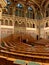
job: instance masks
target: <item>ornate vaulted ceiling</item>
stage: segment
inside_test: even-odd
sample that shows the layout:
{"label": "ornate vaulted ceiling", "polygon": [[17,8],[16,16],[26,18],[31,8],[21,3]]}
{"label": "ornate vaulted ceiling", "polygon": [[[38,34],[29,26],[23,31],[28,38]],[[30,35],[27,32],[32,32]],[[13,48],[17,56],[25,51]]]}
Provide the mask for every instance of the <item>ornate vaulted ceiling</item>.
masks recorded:
{"label": "ornate vaulted ceiling", "polygon": [[41,7],[45,5],[49,0],[9,0],[12,1],[14,3],[19,1],[20,3],[20,1],[24,3],[26,5],[34,5],[35,7],[35,5],[39,7]]}
{"label": "ornate vaulted ceiling", "polygon": [[24,10],[26,11],[28,7],[29,6],[33,7],[34,12],[38,12],[37,13],[42,15],[43,18],[45,14],[44,15],[46,8],[45,10],[45,6],[49,3],[49,0],[10,0],[6,0],[9,2],[10,1],[11,3],[12,4],[8,6],[13,7],[17,6],[15,5],[19,3],[20,3],[24,5]]}
{"label": "ornate vaulted ceiling", "polygon": [[0,3],[0,7],[3,7],[7,5],[6,1],[5,0],[1,0]]}

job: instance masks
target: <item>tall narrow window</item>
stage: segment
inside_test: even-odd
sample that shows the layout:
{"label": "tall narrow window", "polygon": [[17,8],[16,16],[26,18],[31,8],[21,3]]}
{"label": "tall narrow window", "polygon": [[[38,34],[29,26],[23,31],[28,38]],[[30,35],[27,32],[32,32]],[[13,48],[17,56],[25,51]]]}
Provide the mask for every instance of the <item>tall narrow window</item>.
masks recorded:
{"label": "tall narrow window", "polygon": [[28,7],[28,10],[26,16],[27,14],[27,18],[31,18],[34,19],[34,12],[32,8],[33,7]]}
{"label": "tall narrow window", "polygon": [[46,27],[48,27],[48,22],[46,22]]}
{"label": "tall narrow window", "polygon": [[12,7],[9,5],[11,5],[11,1],[10,0],[6,0],[7,4],[8,5],[4,8],[8,11],[4,12],[6,14],[12,15]]}
{"label": "tall narrow window", "polygon": [[35,28],[35,24],[33,24],[33,28]]}
{"label": "tall narrow window", "polygon": [[46,17],[48,17],[48,11],[46,11]]}
{"label": "tall narrow window", "polygon": [[8,25],[8,20],[5,20],[5,25]]}
{"label": "tall narrow window", "polygon": [[12,21],[10,19],[9,24],[11,27],[12,25]]}
{"label": "tall narrow window", "polygon": [[46,9],[46,17],[48,17],[49,15],[49,3]]}
{"label": "tall narrow window", "polygon": [[24,13],[23,6],[22,4],[17,4],[16,6],[16,10],[15,15],[17,16],[24,17]]}
{"label": "tall narrow window", "polygon": [[1,25],[4,25],[4,21],[2,19],[1,21]]}
{"label": "tall narrow window", "polygon": [[18,22],[16,20],[15,22],[15,26],[18,26]]}

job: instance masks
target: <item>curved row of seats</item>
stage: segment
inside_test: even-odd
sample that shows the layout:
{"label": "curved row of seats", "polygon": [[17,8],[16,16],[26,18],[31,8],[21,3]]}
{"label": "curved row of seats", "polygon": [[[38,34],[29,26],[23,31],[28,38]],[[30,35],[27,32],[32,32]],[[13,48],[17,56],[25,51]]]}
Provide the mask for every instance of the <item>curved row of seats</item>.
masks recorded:
{"label": "curved row of seats", "polygon": [[[49,46],[48,48],[49,44],[49,40],[42,39],[38,40],[36,40],[32,37],[29,35],[23,34],[25,35],[21,34],[15,34],[11,35],[3,39],[2,38],[2,43],[0,45],[0,50],[11,52],[22,54],[22,53],[25,54],[32,55],[35,51],[35,53],[48,53],[49,55]],[[7,59],[2,59],[1,57],[0,64],[1,65],[22,65],[18,63],[20,62],[17,63],[19,64],[12,64],[14,63],[6,60]],[[31,63],[27,65],[33,65],[34,63],[33,64]],[[34,55],[36,56],[38,54]],[[27,38],[27,42],[26,40]],[[2,63],[3,60],[3,64]],[[38,63],[37,65],[39,65]]]}
{"label": "curved row of seats", "polygon": [[2,56],[0,56],[0,65],[39,65],[41,64],[36,62],[23,60],[11,58]]}
{"label": "curved row of seats", "polygon": [[[3,39],[2,38],[2,42],[0,48],[0,49],[7,50],[13,52],[17,53],[15,52],[21,52],[25,53],[30,52],[28,53],[39,52],[49,52],[49,48],[45,47],[46,44],[47,43],[49,43],[48,41],[46,42],[46,40],[44,40],[42,41],[42,39],[41,39],[37,41],[34,40],[33,37],[32,37],[29,35],[24,35],[23,37],[23,34],[15,34],[11,35]],[[32,45],[28,44],[28,42],[24,43],[23,40],[24,39],[29,39],[29,44],[30,43],[32,42]],[[31,39],[33,41],[30,42]],[[45,44],[43,44],[44,42]],[[29,37],[30,37],[31,38],[29,38]],[[41,41],[40,41],[40,40],[41,40]],[[48,45],[49,45],[49,44],[48,44]]]}
{"label": "curved row of seats", "polygon": [[22,65],[20,64],[13,63],[13,61],[10,61],[4,58],[0,58],[0,65]]}
{"label": "curved row of seats", "polygon": [[18,33],[14,34],[13,34],[3,39],[6,40],[10,40],[14,41],[12,40],[16,41],[14,40],[21,42],[26,41],[26,43],[31,43],[35,41],[35,39],[31,36],[29,34],[25,34]]}
{"label": "curved row of seats", "polygon": [[19,42],[23,42],[31,45],[37,45],[35,46],[40,45],[42,46],[49,45],[49,39],[41,39],[37,40],[33,38],[33,37],[28,34],[24,34],[16,33],[17,34],[13,34],[9,36],[4,38],[4,40],[10,41],[14,41],[15,43],[15,41]]}

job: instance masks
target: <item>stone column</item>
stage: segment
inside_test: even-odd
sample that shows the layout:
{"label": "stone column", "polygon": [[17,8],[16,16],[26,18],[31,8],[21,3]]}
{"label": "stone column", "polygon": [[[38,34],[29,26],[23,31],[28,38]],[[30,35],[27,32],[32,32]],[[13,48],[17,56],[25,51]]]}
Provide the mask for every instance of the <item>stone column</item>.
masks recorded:
{"label": "stone column", "polygon": [[15,12],[16,10],[14,5],[13,10],[13,35],[15,32],[15,23],[16,17],[15,16]]}
{"label": "stone column", "polygon": [[1,42],[1,25],[2,13],[2,8],[0,8],[0,44]]}
{"label": "stone column", "polygon": [[15,16],[16,7],[11,8],[13,9],[13,16]]}

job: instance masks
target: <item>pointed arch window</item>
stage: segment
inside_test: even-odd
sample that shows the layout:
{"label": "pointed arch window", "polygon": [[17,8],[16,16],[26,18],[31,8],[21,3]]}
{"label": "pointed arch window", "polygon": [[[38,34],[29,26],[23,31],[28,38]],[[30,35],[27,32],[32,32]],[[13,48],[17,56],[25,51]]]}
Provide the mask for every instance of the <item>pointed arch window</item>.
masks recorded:
{"label": "pointed arch window", "polygon": [[8,20],[5,20],[5,25],[8,25]]}
{"label": "pointed arch window", "polygon": [[49,3],[46,9],[46,17],[48,17],[49,15]]}
{"label": "pointed arch window", "polygon": [[31,18],[34,19],[34,12],[32,7],[28,7],[27,12],[27,18]]}
{"label": "pointed arch window", "polygon": [[17,21],[15,21],[15,26],[19,27],[17,26],[19,26]]}
{"label": "pointed arch window", "polygon": [[23,21],[21,24],[22,27],[25,27],[25,23]]}
{"label": "pointed arch window", "polygon": [[16,10],[15,15],[17,16],[24,17],[24,13],[23,6],[22,4],[17,4],[16,6]]}
{"label": "pointed arch window", "polygon": [[4,0],[8,3],[6,4],[9,5],[11,4],[11,1],[9,0]]}
{"label": "pointed arch window", "polygon": [[33,24],[33,28],[35,28],[35,24]]}
{"label": "pointed arch window", "polygon": [[7,6],[5,6],[6,12],[5,10],[5,14],[7,14],[12,15],[13,11],[12,12],[12,7],[9,6],[12,4],[10,0],[6,0],[7,4]]}
{"label": "pointed arch window", "polygon": [[4,22],[2,18],[1,23],[1,25],[4,25]]}
{"label": "pointed arch window", "polygon": [[29,23],[27,23],[27,27],[29,27]]}
{"label": "pointed arch window", "polygon": [[46,22],[46,27],[48,27],[48,22]]}
{"label": "pointed arch window", "polygon": [[10,26],[12,26],[12,20],[10,20],[9,23]]}

